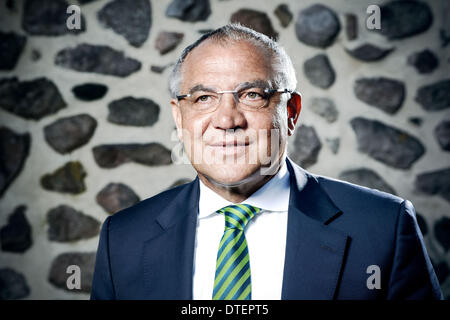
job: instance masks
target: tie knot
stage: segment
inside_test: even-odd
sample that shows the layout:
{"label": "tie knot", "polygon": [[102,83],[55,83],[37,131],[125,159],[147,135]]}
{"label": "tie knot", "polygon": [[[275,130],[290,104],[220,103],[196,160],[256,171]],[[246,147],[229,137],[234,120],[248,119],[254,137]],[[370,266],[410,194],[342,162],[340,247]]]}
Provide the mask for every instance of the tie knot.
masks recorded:
{"label": "tie knot", "polygon": [[244,230],[248,223],[261,209],[247,204],[237,204],[233,205],[230,205],[216,211],[219,213],[224,214],[225,218],[225,228],[236,229]]}

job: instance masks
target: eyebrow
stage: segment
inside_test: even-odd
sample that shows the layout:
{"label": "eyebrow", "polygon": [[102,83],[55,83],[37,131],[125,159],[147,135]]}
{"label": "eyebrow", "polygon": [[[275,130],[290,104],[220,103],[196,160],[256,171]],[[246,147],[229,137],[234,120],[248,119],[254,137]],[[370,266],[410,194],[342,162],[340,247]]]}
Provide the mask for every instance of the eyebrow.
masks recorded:
{"label": "eyebrow", "polygon": [[[237,91],[242,90],[250,88],[271,88],[267,80],[258,79],[250,82],[244,82],[240,84],[236,88]],[[189,94],[191,94],[197,91],[216,92],[218,91],[215,88],[209,87],[202,84],[198,84],[193,87],[189,90]]]}
{"label": "eyebrow", "polygon": [[270,88],[268,81],[259,79],[251,82],[246,82],[242,83],[235,89],[240,90],[251,88]]}
{"label": "eyebrow", "polygon": [[196,85],[189,90],[189,94],[191,94],[197,91],[216,92],[216,89],[202,85],[203,84],[199,84],[197,85]]}

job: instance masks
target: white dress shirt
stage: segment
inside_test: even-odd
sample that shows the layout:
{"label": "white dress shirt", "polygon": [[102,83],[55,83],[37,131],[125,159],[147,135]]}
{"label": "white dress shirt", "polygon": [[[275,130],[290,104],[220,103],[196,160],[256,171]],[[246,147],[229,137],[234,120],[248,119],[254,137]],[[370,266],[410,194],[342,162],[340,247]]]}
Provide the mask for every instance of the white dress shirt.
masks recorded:
{"label": "white dress shirt", "polygon": [[[252,299],[256,300],[260,299],[275,300],[281,299],[282,286],[286,241],[288,209],[290,188],[289,174],[285,161],[277,174],[247,199],[242,202],[262,209],[247,225],[245,232],[249,252],[251,275]],[[224,231],[225,217],[215,211],[232,204],[209,188],[199,180],[200,186],[199,211],[196,236],[193,282],[193,300],[208,300],[212,299],[213,288],[215,276],[216,260],[220,241]]]}

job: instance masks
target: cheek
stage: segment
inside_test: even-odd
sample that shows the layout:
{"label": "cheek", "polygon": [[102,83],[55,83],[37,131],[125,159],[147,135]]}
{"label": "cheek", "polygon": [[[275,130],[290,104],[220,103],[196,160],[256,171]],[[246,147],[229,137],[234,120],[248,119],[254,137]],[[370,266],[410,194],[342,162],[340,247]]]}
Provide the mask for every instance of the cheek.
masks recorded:
{"label": "cheek", "polygon": [[262,153],[262,150],[267,150],[267,156],[273,152],[277,153],[277,151],[280,147],[285,136],[287,131],[287,116],[283,110],[279,108],[277,109],[273,109],[273,111],[266,114],[255,117],[254,121],[255,127],[253,128],[257,131],[258,137],[258,148]]}
{"label": "cheek", "polygon": [[202,141],[205,132],[208,125],[208,121],[209,121],[207,117],[193,117],[188,114],[184,114],[182,118],[183,136],[183,141],[186,146],[191,146],[194,141]]}
{"label": "cheek", "polygon": [[194,117],[192,114],[186,111],[182,113],[181,120],[182,125],[183,129],[187,130],[190,132],[194,132],[194,130],[200,126],[201,128],[201,124],[202,120],[203,119]]}
{"label": "cheek", "polygon": [[262,139],[270,139],[270,138],[274,131],[278,131],[282,125],[282,120],[279,114],[275,110],[271,110],[257,115],[252,118],[250,122],[250,128]]}
{"label": "cheek", "polygon": [[246,114],[246,117],[249,129],[257,130],[262,129],[269,129],[273,127],[273,121],[276,116],[275,111],[271,109],[266,109],[263,111],[257,112],[253,112]]}
{"label": "cheek", "polygon": [[248,117],[249,131],[248,133],[250,133],[256,138],[257,144],[253,145],[250,151],[251,152],[256,154],[258,158],[266,158],[270,152],[271,138],[274,128],[274,123],[275,115],[271,112],[264,111],[264,113],[254,114]]}

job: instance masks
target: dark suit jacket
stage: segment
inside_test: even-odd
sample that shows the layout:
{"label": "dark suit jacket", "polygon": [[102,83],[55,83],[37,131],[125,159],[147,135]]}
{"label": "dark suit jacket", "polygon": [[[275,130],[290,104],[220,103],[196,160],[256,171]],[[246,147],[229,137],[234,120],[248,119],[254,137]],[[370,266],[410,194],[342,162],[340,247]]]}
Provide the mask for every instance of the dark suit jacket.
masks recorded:
{"label": "dark suit jacket", "polygon": [[[426,251],[411,202],[389,194],[320,176],[312,175],[287,159],[290,176],[290,193],[285,260],[282,289],[282,299],[442,299],[442,294],[435,274]],[[194,249],[198,210],[199,182],[197,177],[194,181],[163,192],[107,218],[102,226],[91,293],[91,299],[192,299]],[[380,267],[380,289],[367,289],[367,279],[373,274],[366,271],[372,264]]]}

